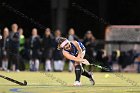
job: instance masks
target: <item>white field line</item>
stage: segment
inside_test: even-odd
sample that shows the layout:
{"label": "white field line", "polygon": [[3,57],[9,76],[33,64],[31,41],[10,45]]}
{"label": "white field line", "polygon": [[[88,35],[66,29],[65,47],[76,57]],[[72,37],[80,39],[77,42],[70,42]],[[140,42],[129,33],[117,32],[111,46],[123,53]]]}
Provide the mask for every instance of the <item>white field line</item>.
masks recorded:
{"label": "white field line", "polygon": [[[28,83],[28,85],[43,85],[43,84],[46,85],[49,84],[57,84],[55,85],[59,84],[60,85],[59,83],[47,83],[47,82],[44,84],[44,83],[42,84],[40,83]],[[109,84],[113,85],[121,84],[119,83],[95,83],[98,84],[104,84],[111,85]],[[13,85],[13,83],[12,83],[0,83],[0,85],[4,85],[2,84],[6,85],[4,84]],[[85,84],[90,84],[88,83],[82,83]],[[125,84],[124,83],[124,85],[125,85]]]}

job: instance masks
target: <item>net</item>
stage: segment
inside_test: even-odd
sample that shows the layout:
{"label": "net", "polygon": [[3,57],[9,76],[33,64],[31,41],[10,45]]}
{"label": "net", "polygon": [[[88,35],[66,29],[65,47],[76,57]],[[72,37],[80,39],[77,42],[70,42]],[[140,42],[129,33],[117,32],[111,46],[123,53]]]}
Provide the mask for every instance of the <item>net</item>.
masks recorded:
{"label": "net", "polygon": [[[105,35],[105,40],[108,41],[116,41],[119,43],[113,44],[106,44],[105,47],[106,51],[107,49],[107,53],[111,54],[111,52],[116,50],[127,51],[132,49],[136,49],[135,50],[140,52],[140,46],[139,44],[131,43],[129,42],[139,42],[140,40],[140,26],[131,26],[133,25],[129,26],[121,25],[121,26],[119,25],[117,26],[111,26],[107,27]],[[125,43],[128,42],[130,43]]]}

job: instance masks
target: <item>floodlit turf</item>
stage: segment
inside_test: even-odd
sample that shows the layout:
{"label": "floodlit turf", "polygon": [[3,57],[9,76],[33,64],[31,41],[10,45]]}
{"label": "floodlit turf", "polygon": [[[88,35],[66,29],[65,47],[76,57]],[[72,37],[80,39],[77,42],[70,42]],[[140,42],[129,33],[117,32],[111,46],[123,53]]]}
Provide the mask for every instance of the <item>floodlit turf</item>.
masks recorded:
{"label": "floodlit turf", "polygon": [[[0,72],[0,74],[10,77],[19,81],[27,80],[28,84],[27,86],[20,86],[10,82],[1,78],[0,79],[0,93],[140,93],[140,86],[139,88],[140,82],[140,74],[128,73],[121,73],[117,74],[111,73],[94,73],[94,76],[96,81],[96,85],[94,86],[90,85],[90,83],[88,79],[84,77],[81,78],[82,84],[82,86],[78,87],[76,87],[72,86],[72,85],[74,81],[74,73],[64,72],[53,72],[49,73],[37,72],[21,72],[17,73],[13,72]],[[106,75],[107,74],[109,75]]]}

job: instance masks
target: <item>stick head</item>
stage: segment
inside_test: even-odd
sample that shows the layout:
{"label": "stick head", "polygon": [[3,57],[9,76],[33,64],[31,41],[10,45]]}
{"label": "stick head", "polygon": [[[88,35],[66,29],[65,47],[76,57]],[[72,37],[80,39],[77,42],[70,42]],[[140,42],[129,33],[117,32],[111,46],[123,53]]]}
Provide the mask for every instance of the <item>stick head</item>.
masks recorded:
{"label": "stick head", "polygon": [[101,69],[104,67],[100,66],[96,66]]}
{"label": "stick head", "polygon": [[108,71],[110,72],[111,70],[111,68],[102,67],[103,70]]}
{"label": "stick head", "polygon": [[27,81],[25,79],[24,82],[22,86],[26,86],[27,85]]}

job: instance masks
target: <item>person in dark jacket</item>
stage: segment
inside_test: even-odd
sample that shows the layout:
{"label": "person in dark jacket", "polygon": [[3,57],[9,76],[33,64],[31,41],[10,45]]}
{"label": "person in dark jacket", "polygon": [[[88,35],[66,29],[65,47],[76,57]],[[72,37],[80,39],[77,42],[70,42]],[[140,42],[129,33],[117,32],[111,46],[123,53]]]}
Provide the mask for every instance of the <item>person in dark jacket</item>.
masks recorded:
{"label": "person in dark jacket", "polygon": [[61,31],[60,30],[56,30],[55,33],[55,37],[53,43],[54,41],[53,45],[54,49],[53,54],[54,66],[54,70],[57,71],[63,71],[64,63],[63,59],[64,61],[64,58],[62,53],[63,52],[57,49],[58,44],[58,40],[61,35]]}
{"label": "person in dark jacket", "polygon": [[70,28],[68,32],[68,37],[67,37],[69,41],[75,41],[73,40],[79,41],[78,35],[77,37],[75,34],[75,30],[72,28]]}
{"label": "person in dark jacket", "polygon": [[[83,43],[86,48],[86,53],[87,53],[86,57],[88,57],[95,58],[93,54],[94,50],[94,46],[95,38],[92,33],[91,31],[87,31],[84,38]],[[92,67],[92,66],[89,66],[89,70],[91,73]],[[91,59],[90,61],[92,61]]]}
{"label": "person in dark jacket", "polygon": [[10,69],[11,68],[11,64],[12,64],[12,70],[15,71],[19,72],[19,58],[18,60],[19,56],[19,45],[20,47],[19,41],[19,37],[18,26],[16,23],[12,24],[12,28],[11,26],[12,30],[10,34],[10,43],[9,56],[9,63],[8,61],[9,65],[8,63],[8,69]]}
{"label": "person in dark jacket", "polygon": [[19,69],[23,71],[24,69],[25,71],[25,67],[24,58],[23,59],[25,52],[25,38],[23,32],[24,32],[22,28],[19,28],[18,31],[20,35],[20,42],[19,55],[20,62],[19,66],[20,68]]}
{"label": "person in dark jacket", "polygon": [[53,38],[54,40],[52,33],[51,35],[51,31],[50,28],[46,28],[44,38],[43,36],[42,44],[43,58],[45,62],[45,70],[47,71],[51,71],[52,69],[51,62],[53,50]]}
{"label": "person in dark jacket", "polygon": [[9,38],[10,40],[9,35],[9,30],[6,26],[3,31],[3,36],[1,45],[2,49],[2,69],[5,71],[9,70],[8,69],[8,58],[9,44]]}
{"label": "person in dark jacket", "polygon": [[[70,41],[75,41],[73,40],[79,41],[79,40],[78,36],[75,35],[75,31],[74,28],[70,28],[68,32],[67,40],[68,39]],[[70,73],[71,72],[72,72],[74,68],[72,63],[73,62],[69,61],[69,69],[68,67]]]}
{"label": "person in dark jacket", "polygon": [[28,43],[29,47],[28,49],[29,49],[30,62],[29,60],[30,66],[30,70],[33,71],[38,71],[39,69],[39,61],[40,55],[41,45],[40,38],[37,32],[38,32],[36,28],[33,28],[32,31],[32,35],[29,40],[29,45]]}

